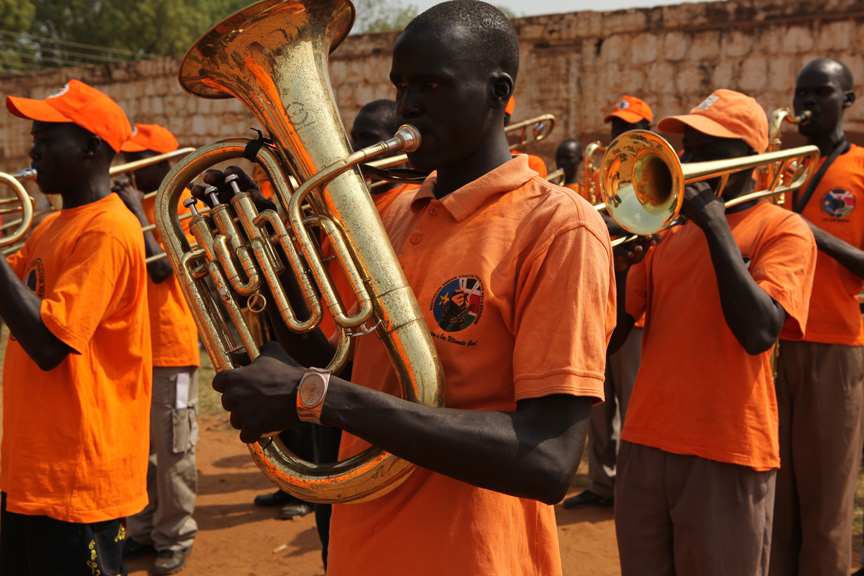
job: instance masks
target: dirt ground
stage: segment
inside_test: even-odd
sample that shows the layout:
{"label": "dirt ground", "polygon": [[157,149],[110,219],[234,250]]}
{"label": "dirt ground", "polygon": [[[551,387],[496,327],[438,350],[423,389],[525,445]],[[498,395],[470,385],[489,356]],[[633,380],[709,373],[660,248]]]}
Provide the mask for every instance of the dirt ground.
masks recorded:
{"label": "dirt ground", "polygon": [[[199,529],[194,551],[181,575],[188,576],[236,575],[241,576],[324,576],[320,553],[320,546],[313,515],[293,520],[275,519],[276,509],[264,509],[253,506],[252,501],[257,494],[273,491],[273,486],[258,470],[234,431],[215,415],[200,419],[201,436],[198,446],[199,492],[195,514]],[[565,575],[611,576],[620,574],[611,509],[572,511],[556,506]],[[153,560],[151,556],[128,562],[130,576],[145,576]],[[573,492],[582,490],[574,486]]]}

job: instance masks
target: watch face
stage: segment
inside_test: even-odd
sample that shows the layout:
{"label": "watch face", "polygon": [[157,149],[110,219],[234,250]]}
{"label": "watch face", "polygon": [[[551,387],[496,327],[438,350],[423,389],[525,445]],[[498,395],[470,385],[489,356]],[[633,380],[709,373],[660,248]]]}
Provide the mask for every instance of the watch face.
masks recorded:
{"label": "watch face", "polygon": [[308,374],[304,376],[298,391],[299,398],[302,404],[308,406],[313,406],[322,400],[325,391],[324,386],[325,381],[323,376],[319,374]]}

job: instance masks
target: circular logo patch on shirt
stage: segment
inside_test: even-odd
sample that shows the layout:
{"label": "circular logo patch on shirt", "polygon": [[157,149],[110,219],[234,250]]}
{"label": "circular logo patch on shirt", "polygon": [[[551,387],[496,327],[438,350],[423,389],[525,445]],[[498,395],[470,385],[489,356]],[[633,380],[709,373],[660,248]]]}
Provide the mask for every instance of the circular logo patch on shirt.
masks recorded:
{"label": "circular logo patch on shirt", "polygon": [[482,311],[484,291],[482,283],[479,278],[472,276],[451,277],[438,291],[432,302],[431,309],[438,324],[442,329],[448,332],[457,332],[467,328],[479,320]]}
{"label": "circular logo patch on shirt", "polygon": [[846,190],[837,189],[827,192],[823,199],[822,204],[823,210],[829,215],[835,218],[843,218],[849,215],[855,209],[855,198],[853,194]]}

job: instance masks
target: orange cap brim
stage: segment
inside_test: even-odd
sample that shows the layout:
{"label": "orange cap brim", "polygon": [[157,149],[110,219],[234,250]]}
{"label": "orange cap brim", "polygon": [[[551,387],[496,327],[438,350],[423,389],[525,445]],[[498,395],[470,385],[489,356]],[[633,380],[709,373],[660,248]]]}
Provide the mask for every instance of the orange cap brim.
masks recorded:
{"label": "orange cap brim", "polygon": [[148,149],[145,147],[130,140],[129,140],[123,144],[121,148],[121,152],[138,152],[143,151]]}
{"label": "orange cap brim", "polygon": [[617,117],[623,120],[628,123],[633,124],[645,119],[642,115],[632,112],[628,110],[616,110],[616,111],[608,115],[604,118],[604,123],[610,123],[613,117]]}
{"label": "orange cap brim", "polygon": [[740,135],[734,133],[710,118],[700,115],[691,114],[686,115],[667,117],[660,121],[657,126],[658,131],[673,134],[683,134],[685,125],[707,135],[724,138],[730,138],[741,139]]}
{"label": "orange cap brim", "polygon": [[44,101],[20,97],[6,96],[6,105],[9,112],[18,117],[38,121],[60,123],[70,123],[72,121]]}

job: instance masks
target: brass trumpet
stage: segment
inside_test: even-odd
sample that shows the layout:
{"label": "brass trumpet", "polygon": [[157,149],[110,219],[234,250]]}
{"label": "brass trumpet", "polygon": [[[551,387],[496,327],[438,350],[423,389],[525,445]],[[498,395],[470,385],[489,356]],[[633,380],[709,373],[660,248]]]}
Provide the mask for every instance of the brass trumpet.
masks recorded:
{"label": "brass trumpet", "polygon": [[[252,359],[259,349],[242,317],[239,300],[246,300],[253,313],[273,305],[287,325],[298,332],[313,331],[325,308],[333,315],[337,330],[337,353],[327,368],[338,372],[347,357],[351,336],[374,331],[384,343],[401,384],[403,397],[435,407],[443,404],[443,376],[426,322],[395,256],[356,163],[393,149],[411,150],[420,144],[415,130],[406,128],[387,141],[352,154],[332,93],[325,57],[343,41],[354,20],[354,6],[347,0],[263,0],[232,15],[203,35],[181,61],[179,80],[185,91],[204,98],[239,98],[266,128],[273,145],[260,147],[256,159],[274,185],[277,209],[258,213],[247,194],[237,193],[230,204],[215,204],[209,215],[195,215],[189,226],[200,247],[191,250],[179,223],[178,201],[187,183],[213,163],[242,156],[249,140],[231,139],[208,145],[181,160],[166,177],[156,197],[155,216],[157,227],[215,369],[222,370],[234,367],[230,354],[243,348]],[[414,466],[375,447],[340,463],[319,465],[298,459],[275,436],[248,446],[262,472],[283,489],[309,502],[357,502],[375,498],[398,486],[412,471]],[[355,315],[337,294],[308,227],[318,228],[327,235],[354,291]],[[278,275],[290,268],[301,286],[310,317],[299,319],[281,286]],[[267,303],[261,292],[266,285],[276,301]],[[295,192],[287,182],[294,176],[301,185]],[[299,207],[306,200],[312,213],[304,214]],[[207,286],[215,283],[218,297]]]}
{"label": "brass trumpet", "polygon": [[10,188],[16,197],[0,200],[0,215],[16,213],[21,213],[21,218],[12,222],[6,223],[0,226],[0,230],[7,230],[14,227],[14,231],[0,240],[0,246],[6,246],[15,245],[26,235],[33,223],[35,201],[28,193],[21,183],[19,174],[12,175],[5,173],[0,173],[0,183]]}
{"label": "brass trumpet", "polygon": [[[732,206],[758,199],[796,190],[807,182],[816,168],[819,157],[818,147],[810,146],[726,160],[682,164],[672,146],[659,135],[643,130],[634,130],[621,135],[610,144],[601,162],[601,188],[604,204],[596,206],[597,210],[606,209],[615,221],[634,236],[616,239],[612,245],[618,245],[641,236],[653,234],[664,230],[678,220],[684,196],[684,188],[688,183],[720,177],[721,182],[715,193],[720,197],[730,174],[769,163],[779,163],[780,169],[768,188],[731,200],[725,206]],[[788,182],[780,182],[780,174],[789,174]]]}

